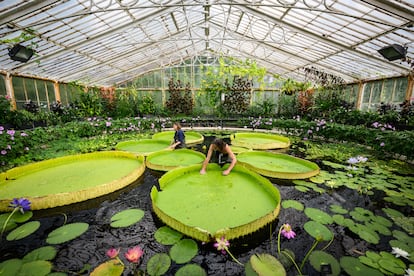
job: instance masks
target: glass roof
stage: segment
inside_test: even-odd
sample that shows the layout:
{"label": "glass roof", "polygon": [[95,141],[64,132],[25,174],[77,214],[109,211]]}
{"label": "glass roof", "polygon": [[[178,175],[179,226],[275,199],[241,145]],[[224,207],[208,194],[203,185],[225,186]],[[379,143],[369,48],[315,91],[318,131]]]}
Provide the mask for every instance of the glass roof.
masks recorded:
{"label": "glass roof", "polygon": [[305,78],[304,68],[313,66],[319,70],[342,78],[348,82],[406,75],[412,70],[407,62],[387,60],[378,53],[379,48],[392,44],[398,44],[407,48],[407,56],[414,60],[414,0],[231,0],[227,1],[213,0],[32,0],[0,0],[0,41],[18,38],[23,33],[31,33],[32,37],[21,44],[35,48],[36,55],[26,63],[11,60],[7,53],[12,43],[0,43],[0,72],[42,77],[60,81],[80,81],[90,85],[110,86],[123,83],[149,71],[172,65],[197,56],[230,56],[245,59],[254,59],[269,72],[301,81]]}

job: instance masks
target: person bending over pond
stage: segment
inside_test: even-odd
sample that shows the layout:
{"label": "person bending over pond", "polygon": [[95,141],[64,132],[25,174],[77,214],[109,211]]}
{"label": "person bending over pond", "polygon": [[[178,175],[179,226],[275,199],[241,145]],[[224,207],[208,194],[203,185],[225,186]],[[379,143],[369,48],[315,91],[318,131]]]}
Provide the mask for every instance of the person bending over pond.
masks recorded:
{"label": "person bending over pond", "polygon": [[200,174],[205,174],[207,166],[213,154],[213,152],[215,152],[218,160],[217,160],[219,165],[222,166],[226,163],[230,163],[229,167],[221,173],[224,175],[228,175],[231,171],[237,162],[237,160],[233,152],[232,151],[230,146],[221,139],[215,138],[209,148],[206,159],[204,161],[202,165],[202,169],[200,170]]}
{"label": "person bending over pond", "polygon": [[170,146],[170,148],[175,149],[179,149],[184,148],[186,147],[185,142],[185,136],[184,132],[181,128],[181,124],[179,122],[175,122],[173,125],[173,127],[175,131],[174,138],[172,143]]}

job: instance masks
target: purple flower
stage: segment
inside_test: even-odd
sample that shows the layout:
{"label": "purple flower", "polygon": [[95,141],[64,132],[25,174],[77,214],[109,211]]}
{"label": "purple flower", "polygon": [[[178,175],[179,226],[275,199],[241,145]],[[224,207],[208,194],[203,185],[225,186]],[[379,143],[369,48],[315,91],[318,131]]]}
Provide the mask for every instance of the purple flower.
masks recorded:
{"label": "purple flower", "polygon": [[223,235],[221,238],[216,238],[216,243],[214,243],[214,247],[218,248],[216,249],[220,251],[221,251],[222,254],[226,254],[226,249],[227,251],[230,244],[228,240],[227,241]]}
{"label": "purple flower", "polygon": [[116,258],[118,255],[120,251],[120,249],[110,248],[112,249],[107,250],[106,255],[110,258]]}
{"label": "purple flower", "polygon": [[20,135],[23,137],[27,136],[29,135],[24,132],[23,131]]}
{"label": "purple flower", "polygon": [[312,134],[313,132],[310,128],[307,132],[308,134]]}
{"label": "purple flower", "polygon": [[14,208],[18,208],[22,214],[25,211],[29,211],[30,209],[31,202],[27,199],[23,198],[16,199],[18,198],[14,198],[11,202],[9,206],[9,207]]}
{"label": "purple flower", "polygon": [[359,160],[357,158],[353,157],[350,158],[346,161],[350,164],[355,164],[359,162]]}
{"label": "purple flower", "polygon": [[14,130],[7,130],[7,134],[11,135],[9,136],[14,136],[15,132]]}
{"label": "purple flower", "polygon": [[383,143],[382,141],[380,144],[380,147],[384,147],[385,145],[384,141]]}
{"label": "purple flower", "polygon": [[377,122],[375,122],[371,125],[375,128],[377,128],[381,125]]}
{"label": "purple flower", "polygon": [[4,127],[2,126],[0,126],[0,131],[3,131],[4,129]]}
{"label": "purple flower", "polygon": [[283,227],[282,231],[281,229],[281,234],[288,239],[294,238],[296,235],[296,234],[292,229],[290,225],[291,224],[284,224]]}
{"label": "purple flower", "polygon": [[112,123],[108,121],[106,123],[106,127],[110,127]]}
{"label": "purple flower", "polygon": [[3,155],[6,155],[7,153],[7,151],[6,150],[2,150],[0,153]]}

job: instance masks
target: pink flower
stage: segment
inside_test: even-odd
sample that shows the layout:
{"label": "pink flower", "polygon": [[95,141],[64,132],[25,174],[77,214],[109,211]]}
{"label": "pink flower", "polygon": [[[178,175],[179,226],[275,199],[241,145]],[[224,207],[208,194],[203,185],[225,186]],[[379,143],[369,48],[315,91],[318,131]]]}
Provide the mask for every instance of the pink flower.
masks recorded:
{"label": "pink flower", "polygon": [[7,134],[10,134],[8,135],[12,136],[16,133],[15,132],[14,130],[7,130]]}
{"label": "pink flower", "polygon": [[385,145],[384,141],[383,143],[382,141],[380,144],[381,147],[384,147]]}
{"label": "pink flower", "polygon": [[20,135],[23,137],[27,136],[29,135],[24,132],[23,131]]}
{"label": "pink flower", "polygon": [[7,153],[7,151],[6,150],[2,150],[0,153],[3,155],[6,155]]}
{"label": "pink flower", "polygon": [[288,239],[294,238],[296,235],[296,233],[294,232],[289,224],[284,224],[283,227],[282,231],[281,229],[281,234]]}
{"label": "pink flower", "polygon": [[226,254],[226,250],[227,250],[230,244],[228,240],[226,240],[224,236],[220,238],[216,238],[216,243],[214,243],[214,247],[215,247],[220,251],[221,249],[222,254]]}
{"label": "pink flower", "polygon": [[126,259],[131,262],[134,263],[138,263],[140,259],[144,252],[143,251],[139,246],[136,246],[128,250],[125,254]]}
{"label": "pink flower", "polygon": [[110,127],[112,123],[108,121],[106,123],[106,127]]}
{"label": "pink flower", "polygon": [[120,249],[110,248],[112,249],[107,250],[106,255],[110,258],[116,258],[118,255],[120,251]]}

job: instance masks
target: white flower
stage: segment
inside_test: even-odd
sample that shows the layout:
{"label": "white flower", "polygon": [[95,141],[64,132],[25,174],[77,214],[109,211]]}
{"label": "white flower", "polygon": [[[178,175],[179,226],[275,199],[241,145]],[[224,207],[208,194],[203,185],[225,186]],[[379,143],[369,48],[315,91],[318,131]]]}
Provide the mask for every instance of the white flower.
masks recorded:
{"label": "white flower", "polygon": [[407,275],[406,273],[405,276],[414,276],[414,270],[413,270],[409,268],[407,269],[406,270]]}
{"label": "white flower", "polygon": [[408,259],[409,255],[409,253],[397,247],[392,247],[392,255],[393,253],[396,257],[400,257],[400,256],[405,258]]}

